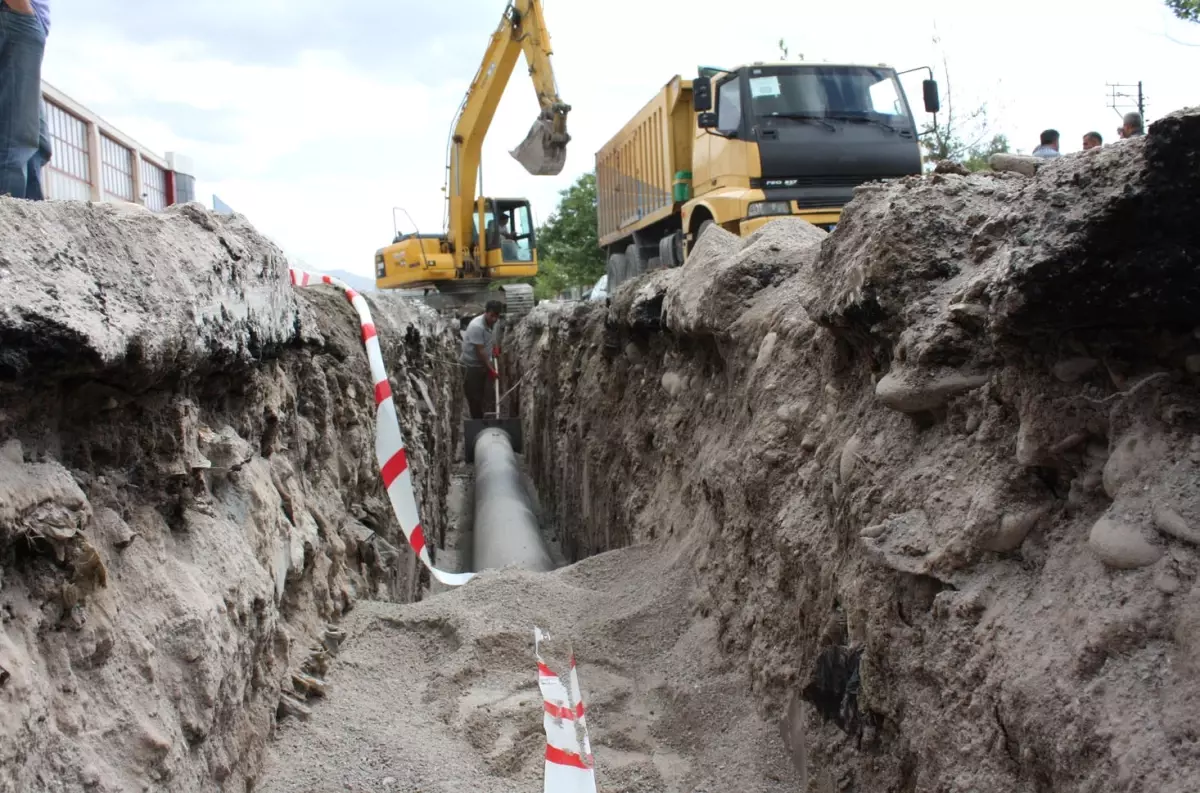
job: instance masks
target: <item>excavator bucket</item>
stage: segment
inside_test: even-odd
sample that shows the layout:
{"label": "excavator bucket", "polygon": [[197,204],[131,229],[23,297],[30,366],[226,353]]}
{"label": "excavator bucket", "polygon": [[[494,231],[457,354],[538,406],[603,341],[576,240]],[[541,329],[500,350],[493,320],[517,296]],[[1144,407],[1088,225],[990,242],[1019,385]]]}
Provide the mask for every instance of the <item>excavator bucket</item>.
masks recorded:
{"label": "excavator bucket", "polygon": [[541,115],[534,123],[525,139],[509,153],[532,175],[557,175],[564,169],[566,158],[566,145],[569,138],[563,133],[557,133],[554,128],[553,115]]}

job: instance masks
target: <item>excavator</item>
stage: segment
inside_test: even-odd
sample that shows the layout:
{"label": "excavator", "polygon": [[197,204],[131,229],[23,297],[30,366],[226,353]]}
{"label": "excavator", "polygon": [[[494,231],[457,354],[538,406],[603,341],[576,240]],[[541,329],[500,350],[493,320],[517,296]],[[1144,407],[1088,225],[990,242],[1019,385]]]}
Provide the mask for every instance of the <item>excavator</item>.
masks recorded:
{"label": "excavator", "polygon": [[510,0],[457,114],[447,150],[445,231],[441,234],[397,233],[391,244],[375,252],[376,288],[404,290],[406,296],[419,297],[442,312],[457,314],[478,313],[489,298],[505,302],[505,315],[514,322],[534,308],[533,286],[511,281],[537,275],[537,243],[528,199],[482,196],[481,147],[519,55],[523,52],[537,95],[540,113],[525,139],[509,153],[532,175],[558,175],[566,161],[568,106],[560,100],[550,60],[551,48],[541,0]]}

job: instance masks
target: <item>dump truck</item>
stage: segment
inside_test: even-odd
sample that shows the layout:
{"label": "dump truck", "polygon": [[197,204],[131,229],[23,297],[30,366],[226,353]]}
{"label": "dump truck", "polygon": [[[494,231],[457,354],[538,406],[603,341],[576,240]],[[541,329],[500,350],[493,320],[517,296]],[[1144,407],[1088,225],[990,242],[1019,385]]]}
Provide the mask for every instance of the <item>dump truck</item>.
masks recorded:
{"label": "dump truck", "polygon": [[[705,229],[715,224],[743,237],[775,218],[791,214],[832,232],[855,187],[870,181],[919,174],[924,170],[917,125],[896,70],[886,65],[792,63],[756,63],[730,70],[703,67],[692,81],[676,75],[596,154],[599,244],[606,254],[609,295],[625,280],[651,269],[681,265]],[[927,66],[930,76],[922,85],[926,112],[939,111],[938,85]]]}
{"label": "dump truck", "polygon": [[482,145],[518,58],[523,54],[539,103],[539,114],[525,140],[509,153],[532,175],[556,175],[563,170],[569,140],[566,123],[570,106],[561,101],[551,64],[551,48],[541,0],[509,0],[455,119],[447,155],[445,192],[445,232],[438,234],[396,233],[391,244],[375,252],[376,288],[400,290],[448,313],[465,315],[481,312],[487,299],[501,299],[510,318],[518,318],[534,308],[533,287],[516,279],[535,277],[538,271],[535,231],[528,199],[478,196]]}

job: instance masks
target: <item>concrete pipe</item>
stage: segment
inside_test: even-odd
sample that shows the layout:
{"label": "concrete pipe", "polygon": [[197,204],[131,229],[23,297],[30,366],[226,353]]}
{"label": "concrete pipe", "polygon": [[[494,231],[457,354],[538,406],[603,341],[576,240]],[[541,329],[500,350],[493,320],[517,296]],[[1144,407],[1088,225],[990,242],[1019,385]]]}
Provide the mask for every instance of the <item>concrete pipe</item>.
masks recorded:
{"label": "concrete pipe", "polygon": [[490,427],[479,434],[474,445],[475,477],[473,564],[475,571],[515,565],[529,570],[546,571],[553,569],[553,564],[543,542],[535,517],[527,501],[510,439],[504,431]]}

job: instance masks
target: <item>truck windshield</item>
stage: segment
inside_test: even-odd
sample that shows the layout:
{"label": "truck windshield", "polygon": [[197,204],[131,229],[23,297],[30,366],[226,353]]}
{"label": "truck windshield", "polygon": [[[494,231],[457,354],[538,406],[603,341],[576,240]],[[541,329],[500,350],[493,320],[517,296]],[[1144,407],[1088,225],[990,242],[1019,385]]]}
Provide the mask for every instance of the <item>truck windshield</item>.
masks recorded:
{"label": "truck windshield", "polygon": [[756,117],[872,119],[891,126],[910,127],[908,111],[893,71],[887,68],[812,65],[797,67],[753,67],[749,74],[749,88],[752,113]]}

